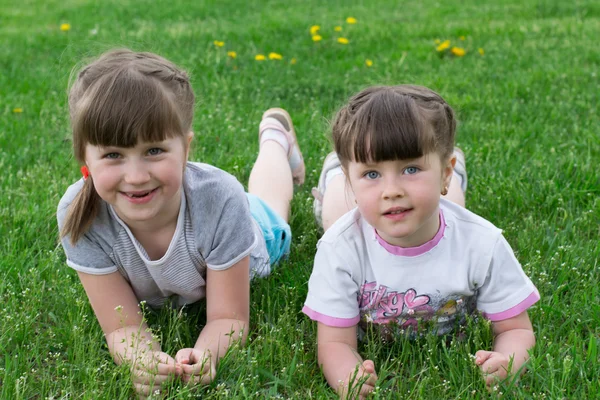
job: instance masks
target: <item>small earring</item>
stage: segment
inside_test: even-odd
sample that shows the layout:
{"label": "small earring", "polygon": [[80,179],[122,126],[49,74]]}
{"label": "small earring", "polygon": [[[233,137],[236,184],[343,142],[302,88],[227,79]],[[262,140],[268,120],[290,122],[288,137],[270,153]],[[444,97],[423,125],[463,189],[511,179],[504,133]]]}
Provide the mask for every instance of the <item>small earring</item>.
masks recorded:
{"label": "small earring", "polygon": [[445,186],[442,191],[441,194],[443,196],[447,195],[448,193],[448,188],[449,187]]}

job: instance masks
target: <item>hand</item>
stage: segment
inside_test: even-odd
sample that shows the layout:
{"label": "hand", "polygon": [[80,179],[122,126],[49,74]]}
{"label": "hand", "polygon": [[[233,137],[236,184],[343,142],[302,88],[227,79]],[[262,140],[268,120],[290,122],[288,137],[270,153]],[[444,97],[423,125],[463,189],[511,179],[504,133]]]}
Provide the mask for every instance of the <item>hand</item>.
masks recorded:
{"label": "hand", "polygon": [[175,361],[179,364],[182,369],[182,380],[187,383],[198,384],[198,383],[206,385],[212,382],[216,375],[216,367],[212,357],[209,351],[192,348],[185,348],[178,351],[175,357]]}
{"label": "hand", "polygon": [[[376,382],[378,378],[375,372],[374,362],[370,360],[366,360],[359,366],[358,370],[351,371],[347,379],[347,382],[343,382],[338,388],[338,393],[341,399],[345,399],[349,398],[354,399],[364,399],[374,390]],[[366,379],[359,388],[355,385]]]}
{"label": "hand", "polygon": [[506,378],[508,374],[509,358],[505,355],[499,352],[479,350],[475,355],[475,363],[480,367],[487,386],[489,386],[498,381]]}
{"label": "hand", "polygon": [[131,372],[133,384],[139,399],[145,399],[160,391],[163,383],[171,379],[178,374],[176,366],[175,360],[166,353],[158,351],[149,351],[133,360],[131,366]]}

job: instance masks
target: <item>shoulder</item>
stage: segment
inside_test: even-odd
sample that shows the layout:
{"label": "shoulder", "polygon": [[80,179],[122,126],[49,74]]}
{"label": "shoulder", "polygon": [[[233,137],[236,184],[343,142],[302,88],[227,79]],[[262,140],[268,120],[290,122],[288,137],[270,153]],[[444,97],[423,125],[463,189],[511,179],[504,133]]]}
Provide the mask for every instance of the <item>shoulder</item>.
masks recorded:
{"label": "shoulder", "polygon": [[356,209],[351,210],[338,219],[323,235],[319,241],[319,242],[333,244],[337,244],[349,241],[354,241],[363,237],[363,225],[365,223],[357,207]]}
{"label": "shoulder", "polygon": [[187,194],[193,195],[187,199],[205,198],[209,198],[217,197],[221,199],[235,193],[243,192],[243,187],[239,181],[232,175],[225,171],[211,165],[202,163],[188,162],[185,173],[184,187]]}
{"label": "shoulder", "polygon": [[374,229],[364,220],[357,207],[342,216],[326,231],[317,244],[317,253],[325,253],[329,256],[334,256],[348,266],[353,266],[359,268],[364,259],[365,255],[369,253],[369,247],[375,241]]}
{"label": "shoulder", "polygon": [[502,236],[502,230],[489,221],[465,208],[444,199],[441,199],[440,204],[447,227],[449,227],[454,237],[464,243],[470,243],[475,245],[483,251],[490,247],[494,247],[497,242]]}

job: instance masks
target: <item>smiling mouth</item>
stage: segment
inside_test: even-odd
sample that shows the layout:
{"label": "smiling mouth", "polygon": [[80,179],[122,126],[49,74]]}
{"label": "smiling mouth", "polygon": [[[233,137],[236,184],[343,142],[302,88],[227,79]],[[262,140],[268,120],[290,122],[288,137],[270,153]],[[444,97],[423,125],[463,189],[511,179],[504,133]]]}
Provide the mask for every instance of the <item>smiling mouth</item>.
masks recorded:
{"label": "smiling mouth", "polygon": [[152,190],[141,192],[121,192],[125,195],[130,198],[142,198],[147,196],[156,190],[157,189],[152,189]]}
{"label": "smiling mouth", "polygon": [[401,214],[407,211],[409,211],[412,209],[397,208],[399,209],[394,209],[384,212],[384,215],[394,215]]}

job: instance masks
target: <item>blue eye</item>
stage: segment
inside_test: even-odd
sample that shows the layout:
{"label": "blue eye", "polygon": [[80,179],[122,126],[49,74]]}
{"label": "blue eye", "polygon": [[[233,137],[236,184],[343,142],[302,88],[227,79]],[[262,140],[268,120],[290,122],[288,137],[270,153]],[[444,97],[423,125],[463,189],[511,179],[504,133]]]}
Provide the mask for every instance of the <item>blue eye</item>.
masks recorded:
{"label": "blue eye", "polygon": [[152,148],[148,150],[148,154],[152,156],[161,154],[162,152],[163,154],[163,150],[159,148]]}
{"label": "blue eye", "polygon": [[109,159],[118,159],[120,156],[120,154],[115,152],[110,152],[112,153],[107,153],[104,157],[104,158]]}
{"label": "blue eye", "polygon": [[368,171],[364,176],[368,179],[372,180],[376,179],[381,175],[376,171]]}
{"label": "blue eye", "polygon": [[407,167],[404,171],[405,174],[409,175],[416,174],[418,171],[419,173],[419,168],[415,167]]}

